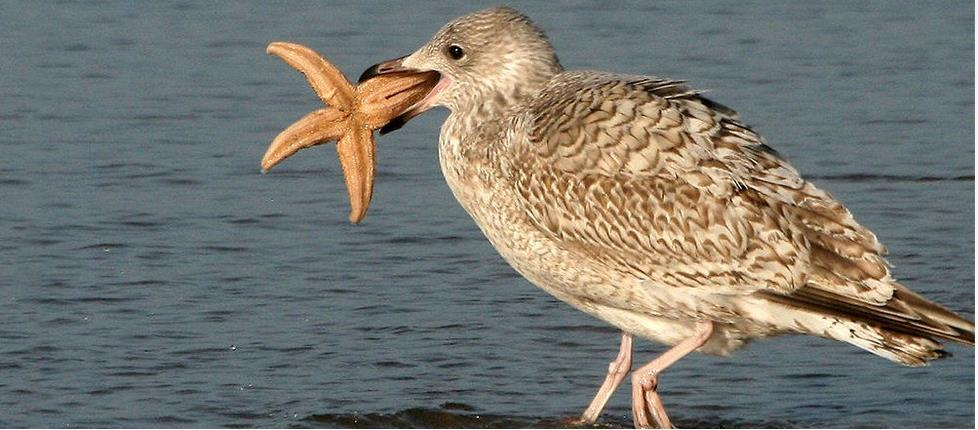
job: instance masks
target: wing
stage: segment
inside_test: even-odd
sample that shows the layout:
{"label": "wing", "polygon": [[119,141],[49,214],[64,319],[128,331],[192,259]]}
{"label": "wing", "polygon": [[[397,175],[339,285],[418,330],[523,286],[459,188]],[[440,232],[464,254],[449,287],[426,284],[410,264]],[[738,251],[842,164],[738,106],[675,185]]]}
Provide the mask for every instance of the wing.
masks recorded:
{"label": "wing", "polygon": [[632,274],[657,285],[706,289],[717,294],[762,294],[790,306],[815,309],[917,335],[931,335],[973,343],[973,324],[918,296],[892,280],[882,246],[873,233],[856,222],[844,206],[806,180],[730,109],[708,100],[680,82],[648,77],[577,72],[560,75],[516,118],[526,126],[509,137],[516,161],[512,174],[525,208],[538,228],[566,248],[573,249],[615,270]]}
{"label": "wing", "polygon": [[523,114],[529,130],[513,145],[519,153],[515,179],[528,212],[538,227],[566,247],[577,249],[610,266],[663,284],[680,287],[708,287],[723,293],[750,293],[760,289],[786,293],[816,280],[812,268],[822,265],[831,284],[860,299],[876,303],[893,295],[884,279],[889,275],[879,242],[830,196],[803,180],[800,175],[729,109],[704,98],[680,82],[646,77],[579,72],[563,74],[553,81]]}

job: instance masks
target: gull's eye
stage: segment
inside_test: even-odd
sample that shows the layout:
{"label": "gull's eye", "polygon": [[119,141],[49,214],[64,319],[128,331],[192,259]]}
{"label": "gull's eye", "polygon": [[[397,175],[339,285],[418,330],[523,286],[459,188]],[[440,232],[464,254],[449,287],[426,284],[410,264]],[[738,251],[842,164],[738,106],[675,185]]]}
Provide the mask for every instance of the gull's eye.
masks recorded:
{"label": "gull's eye", "polygon": [[447,52],[450,57],[455,60],[461,59],[465,54],[462,48],[459,45],[453,44],[447,48]]}

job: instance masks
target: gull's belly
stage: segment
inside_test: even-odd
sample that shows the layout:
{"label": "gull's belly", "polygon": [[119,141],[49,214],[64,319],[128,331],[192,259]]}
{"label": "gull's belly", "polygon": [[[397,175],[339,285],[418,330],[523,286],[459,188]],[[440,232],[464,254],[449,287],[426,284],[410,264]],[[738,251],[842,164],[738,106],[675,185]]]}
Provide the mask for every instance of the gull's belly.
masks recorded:
{"label": "gull's belly", "polygon": [[[446,161],[451,154],[442,150],[440,156],[443,173],[449,186],[456,198],[500,254],[512,267],[533,284],[574,307],[636,336],[667,344],[673,344],[691,335],[696,321],[702,319],[718,321],[735,319],[736,316],[717,314],[718,309],[727,308],[716,302],[728,299],[711,295],[707,297],[695,290],[658,287],[648,281],[602,265],[578,252],[566,249],[535,227],[523,209],[513,186],[501,178],[491,175],[492,169],[481,169],[476,166]],[[724,353],[744,343],[734,323],[728,327],[720,326],[713,338],[702,350],[709,352]]]}

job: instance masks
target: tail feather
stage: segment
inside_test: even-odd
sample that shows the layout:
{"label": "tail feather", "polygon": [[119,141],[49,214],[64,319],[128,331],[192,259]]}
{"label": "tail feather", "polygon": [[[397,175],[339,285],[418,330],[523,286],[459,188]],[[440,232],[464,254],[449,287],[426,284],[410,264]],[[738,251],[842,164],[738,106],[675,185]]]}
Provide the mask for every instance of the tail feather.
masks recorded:
{"label": "tail feather", "polygon": [[894,300],[908,306],[915,311],[932,321],[939,322],[953,329],[954,334],[948,337],[938,336],[942,338],[975,346],[975,327],[973,322],[967,320],[953,312],[933,302],[929,301],[900,284],[896,284],[896,288],[894,292]]}
{"label": "tail feather", "polygon": [[909,366],[918,367],[927,365],[930,361],[950,355],[944,351],[942,345],[929,338],[909,335],[862,324],[847,321],[833,326],[838,328],[829,337],[844,340],[853,345],[884,358]]}
{"label": "tail feather", "polygon": [[894,281],[894,296],[883,305],[875,305],[857,300],[812,286],[805,286],[788,295],[767,292],[763,293],[768,299],[799,310],[808,311],[825,317],[829,324],[812,333],[821,336],[844,341],[883,357],[910,366],[921,366],[930,361],[947,355],[935,339],[944,339],[974,346],[974,324],[943,307],[927,300]]}

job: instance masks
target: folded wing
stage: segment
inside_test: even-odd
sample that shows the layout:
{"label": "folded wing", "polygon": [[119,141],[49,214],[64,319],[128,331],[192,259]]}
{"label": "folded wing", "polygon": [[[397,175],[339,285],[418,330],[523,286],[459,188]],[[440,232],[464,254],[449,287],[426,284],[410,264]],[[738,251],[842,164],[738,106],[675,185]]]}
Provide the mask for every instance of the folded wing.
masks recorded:
{"label": "folded wing", "polygon": [[559,75],[516,120],[526,123],[525,132],[511,137],[519,165],[512,171],[525,207],[537,227],[558,242],[614,269],[665,287],[694,288],[719,294],[753,294],[767,296],[788,306],[824,311],[913,335],[935,336],[973,344],[973,324],[911,292],[891,279],[884,248],[873,233],[856,222],[844,206],[806,180],[730,109],[710,101],[680,82],[649,77],[579,72]]}

